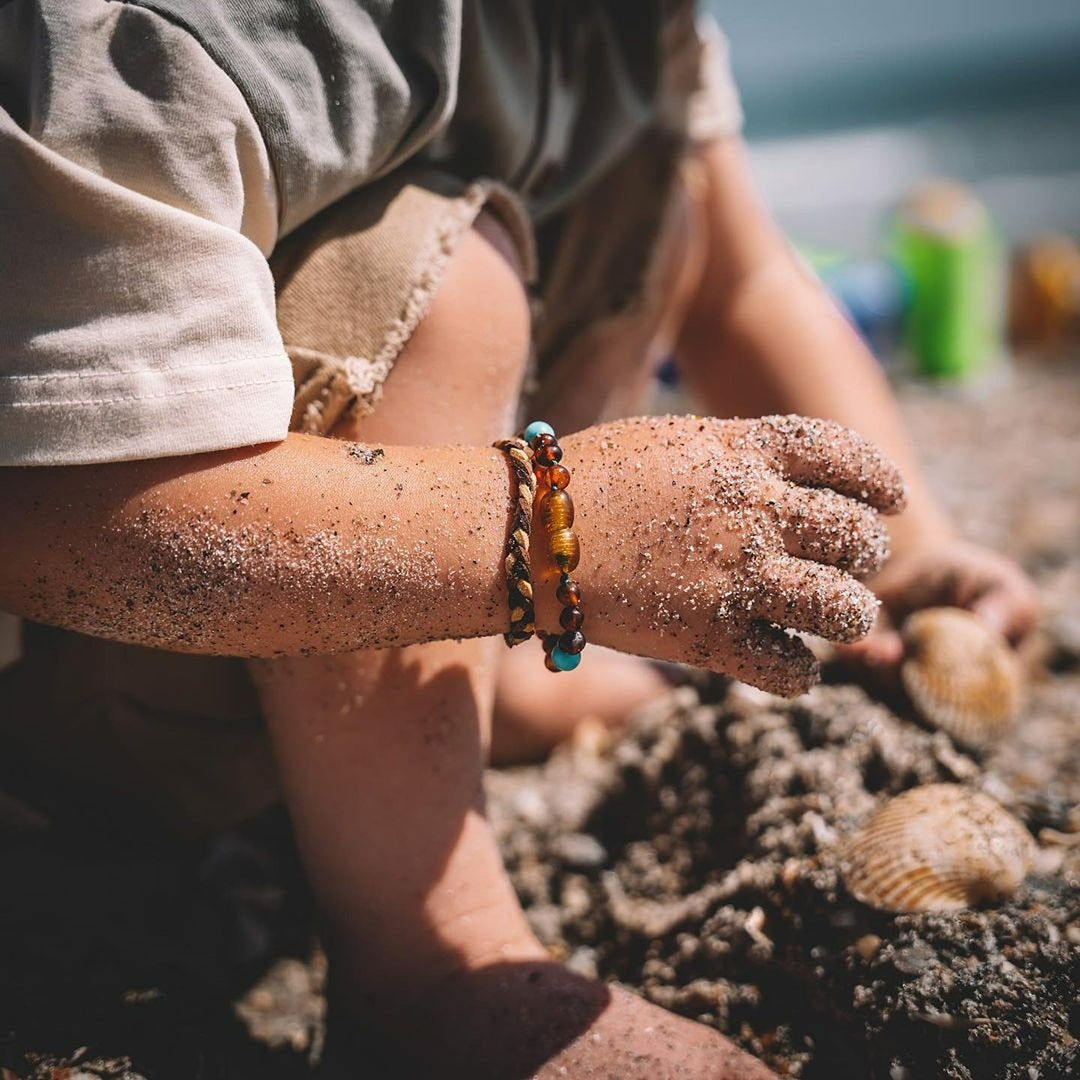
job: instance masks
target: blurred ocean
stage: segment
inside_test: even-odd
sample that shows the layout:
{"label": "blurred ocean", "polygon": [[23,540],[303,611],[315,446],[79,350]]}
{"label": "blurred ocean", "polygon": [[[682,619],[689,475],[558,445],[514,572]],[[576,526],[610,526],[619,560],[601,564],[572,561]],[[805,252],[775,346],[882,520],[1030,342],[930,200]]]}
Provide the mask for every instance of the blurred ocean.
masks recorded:
{"label": "blurred ocean", "polygon": [[877,0],[707,0],[731,39],[735,72],[743,98],[755,173],[773,212],[795,240],[869,252],[878,239],[883,212],[918,178],[946,174],[969,182],[990,207],[1007,237],[1017,241],[1051,228],[1080,234],[1080,0],[905,0],[904,4]]}

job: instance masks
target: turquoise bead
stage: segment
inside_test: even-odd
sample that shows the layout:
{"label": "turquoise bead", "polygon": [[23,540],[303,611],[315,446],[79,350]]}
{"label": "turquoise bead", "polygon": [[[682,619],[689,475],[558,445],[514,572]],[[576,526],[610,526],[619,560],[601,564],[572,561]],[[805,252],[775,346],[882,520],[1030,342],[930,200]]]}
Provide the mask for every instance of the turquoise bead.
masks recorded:
{"label": "turquoise bead", "polygon": [[527,426],[524,432],[524,440],[531,444],[536,437],[542,434],[549,434],[554,436],[554,430],[551,425],[543,421],[534,421]]}
{"label": "turquoise bead", "polygon": [[564,671],[574,670],[581,663],[581,654],[573,654],[567,653],[557,646],[550,653],[552,661],[559,670]]}

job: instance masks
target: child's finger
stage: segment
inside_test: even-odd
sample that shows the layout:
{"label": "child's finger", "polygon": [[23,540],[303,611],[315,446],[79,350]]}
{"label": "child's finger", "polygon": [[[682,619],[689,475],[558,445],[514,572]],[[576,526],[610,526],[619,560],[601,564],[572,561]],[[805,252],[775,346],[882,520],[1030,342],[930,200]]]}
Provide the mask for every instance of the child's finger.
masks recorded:
{"label": "child's finger", "polygon": [[816,658],[801,640],[766,622],[753,621],[737,632],[734,643],[725,645],[725,651],[729,659],[724,665],[724,673],[768,692],[793,697],[806,692],[820,680],[820,666]]}
{"label": "child's finger", "polygon": [[986,626],[1008,640],[1023,636],[1013,633],[1011,598],[1004,590],[993,590],[985,594],[971,604],[971,611]]}
{"label": "child's finger", "polygon": [[794,556],[836,566],[858,578],[865,578],[881,569],[889,555],[889,538],[887,529],[878,514],[868,506],[829,489],[811,490],[793,485],[781,497],[779,510],[786,551]]}
{"label": "child's finger", "polygon": [[862,665],[880,672],[895,671],[903,660],[904,650],[902,639],[896,630],[887,628],[877,628],[863,640],[855,643],[839,646],[840,654],[845,660]]}
{"label": "child's finger", "polygon": [[834,567],[788,556],[780,556],[770,560],[756,573],[755,587],[747,598],[747,608],[753,616],[776,623],[783,627],[812,633],[837,642],[852,642],[865,637],[873,627],[880,603],[872,592],[849,575]]}
{"label": "child's finger", "polygon": [[1038,609],[1037,596],[1031,583],[1014,565],[999,562],[994,568],[997,574],[970,605],[970,610],[985,624],[1004,636],[1011,644],[1016,645],[1030,632],[1036,621]]}
{"label": "child's finger", "polygon": [[815,488],[831,488],[842,494],[866,503],[883,513],[894,513],[902,509],[905,501],[905,485],[899,472],[880,450],[863,437],[835,422],[796,416],[763,417],[757,424],[762,449],[772,457],[786,479]]}

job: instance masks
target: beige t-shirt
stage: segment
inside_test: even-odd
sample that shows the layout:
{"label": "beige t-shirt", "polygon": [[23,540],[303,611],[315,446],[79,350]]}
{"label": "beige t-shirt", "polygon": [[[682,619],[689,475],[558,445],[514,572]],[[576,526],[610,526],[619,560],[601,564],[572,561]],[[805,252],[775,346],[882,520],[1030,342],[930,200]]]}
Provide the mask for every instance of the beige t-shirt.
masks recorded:
{"label": "beige t-shirt", "polygon": [[531,0],[260,1],[224,0],[13,0],[0,7],[0,465],[72,464],[186,454],[280,440],[287,432],[293,397],[292,372],[277,329],[268,257],[278,239],[342,196],[418,158],[465,176],[490,176],[519,192],[536,221],[562,208],[612,165],[648,124],[665,123],[698,140],[732,134],[742,122],[722,39],[714,27],[695,22],[687,1],[535,5]]}

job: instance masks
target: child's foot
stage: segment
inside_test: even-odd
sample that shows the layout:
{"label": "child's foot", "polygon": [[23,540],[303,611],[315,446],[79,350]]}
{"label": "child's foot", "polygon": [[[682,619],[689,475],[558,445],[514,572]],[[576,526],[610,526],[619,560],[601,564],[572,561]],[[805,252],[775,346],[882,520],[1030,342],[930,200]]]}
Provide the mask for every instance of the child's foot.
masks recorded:
{"label": "child's foot", "polygon": [[[615,1077],[624,1080],[765,1080],[775,1075],[756,1059],[739,1050],[714,1030],[666,1012],[622,989],[587,980],[548,960],[497,963],[449,978],[422,1000],[401,1013],[393,1031],[382,1030],[374,1037],[379,1062],[390,1076],[405,1078],[434,1076],[475,1080],[580,1080]],[[352,1048],[359,1055],[372,1048],[371,1033],[363,1034],[363,1045]]]}
{"label": "child's foot", "polygon": [[554,675],[545,668],[540,642],[534,639],[502,654],[497,679],[491,755],[492,764],[515,763],[539,759],[560,742],[568,738],[583,720],[594,720],[609,728],[619,727],[634,710],[662,695],[672,684],[656,663],[598,646],[589,647],[578,669]]}

